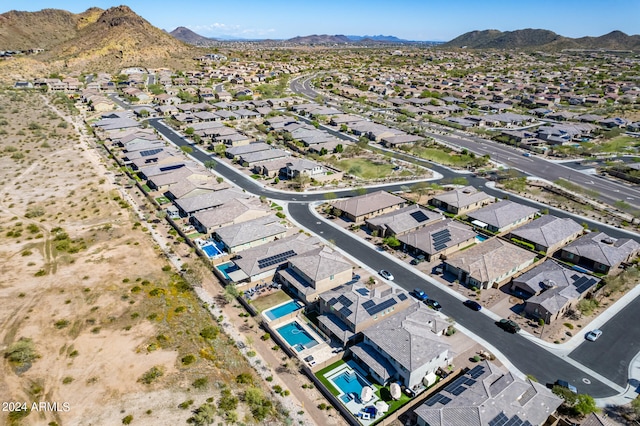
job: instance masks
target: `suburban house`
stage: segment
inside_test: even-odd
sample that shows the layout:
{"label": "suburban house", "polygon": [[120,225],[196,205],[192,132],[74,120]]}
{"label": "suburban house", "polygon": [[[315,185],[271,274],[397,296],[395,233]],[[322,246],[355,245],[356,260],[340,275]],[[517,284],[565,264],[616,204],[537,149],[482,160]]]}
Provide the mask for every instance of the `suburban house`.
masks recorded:
{"label": "suburban house", "polygon": [[256,218],[248,221],[225,226],[214,231],[214,238],[222,242],[229,253],[236,253],[250,248],[269,243],[275,240],[282,238],[286,235],[287,228],[280,223],[282,220],[275,215],[269,215]]}
{"label": "suburban house", "polygon": [[483,228],[495,233],[500,233],[508,230],[520,225],[533,219],[538,211],[538,209],[507,200],[502,201],[492,204],[475,211],[468,214],[469,219],[473,225]]}
{"label": "suburban house", "polygon": [[261,162],[273,160],[283,158],[287,158],[291,155],[286,151],[275,148],[276,149],[264,150],[242,154],[239,159],[239,163],[246,167],[252,167],[257,164]]}
{"label": "suburban house", "polygon": [[270,244],[265,244],[243,251],[241,256],[233,258],[234,267],[226,271],[230,280],[237,283],[246,281],[253,282],[268,278],[273,276],[277,269],[288,263],[288,259],[297,255],[303,255],[311,251],[317,254],[317,249],[321,248],[320,242],[317,237],[308,237],[303,234],[298,234],[293,236],[287,237],[274,241]]}
{"label": "suburban house", "polygon": [[551,260],[547,260],[512,280],[510,288],[511,292],[525,299],[525,313],[535,318],[541,318],[548,324],[559,318],[569,309],[575,306],[577,302],[600,282],[599,278],[564,267]]}
{"label": "suburban house", "polygon": [[563,399],[556,395],[544,385],[528,378],[521,379],[487,361],[482,361],[472,369],[467,371],[415,409],[418,426],[453,425],[478,426],[518,425],[529,426],[546,424],[547,420],[563,402]]}
{"label": "suburban house", "polygon": [[474,186],[466,186],[468,187],[458,188],[433,197],[429,202],[432,205],[452,214],[459,215],[465,214],[470,211],[477,209],[493,202],[494,198],[481,191],[478,191]]}
{"label": "suburban house", "polygon": [[529,251],[506,242],[498,238],[492,238],[468,249],[449,256],[445,261],[446,270],[452,274],[463,284],[473,287],[488,289],[493,286],[497,287],[499,283],[509,278],[518,272],[523,270],[534,263],[536,255]]}
{"label": "suburban house", "polygon": [[322,165],[312,161],[304,159],[297,158],[293,158],[286,164],[286,175],[289,179],[293,179],[301,175],[305,175],[311,178],[321,178],[326,175],[327,171]]}
{"label": "suburban house", "polygon": [[424,208],[415,204],[372,218],[366,220],[367,227],[372,231],[377,231],[379,237],[387,237],[393,235],[400,235],[422,228],[443,218],[444,217],[440,214]]}
{"label": "suburban house", "polygon": [[337,252],[325,246],[290,258],[286,268],[279,270],[276,275],[276,279],[288,287],[294,294],[307,303],[315,302],[321,293],[344,284],[352,280],[352,274],[353,266]]}
{"label": "suburban house", "polygon": [[472,244],[476,242],[476,232],[468,225],[447,218],[428,225],[420,229],[405,234],[398,237],[399,241],[403,244],[403,249],[408,251],[415,255],[423,255],[427,261],[431,261],[442,255],[446,256]]}
{"label": "suburban house", "polygon": [[539,218],[516,229],[509,234],[510,238],[519,240],[533,245],[535,250],[540,252],[545,252],[549,254],[554,252],[579,236],[584,232],[584,228],[579,224],[571,219],[567,218],[561,218],[551,215],[544,215]]}
{"label": "suburban house", "polygon": [[239,198],[237,199],[232,199],[215,209],[198,212],[190,217],[190,222],[200,233],[209,234],[214,230],[226,226],[240,223],[268,215],[270,211],[265,205],[255,198],[249,198],[245,199]]}
{"label": "suburban house", "polygon": [[335,289],[324,292],[319,295],[318,304],[319,311],[318,322],[320,329],[344,346],[353,341],[359,333],[371,325],[386,318],[388,314],[400,312],[416,302],[403,289],[392,287],[384,282],[373,286],[358,282],[346,284]]}
{"label": "suburban house", "polygon": [[584,235],[566,246],[560,252],[560,258],[594,271],[606,274],[625,263],[631,262],[640,252],[640,244],[634,240],[625,238],[616,239],[603,232],[594,232]]}
{"label": "suburban house", "polygon": [[230,185],[224,182],[218,184],[211,176],[209,180],[203,180],[199,181],[195,179],[186,179],[177,183],[170,185],[168,189],[164,194],[169,200],[175,200],[181,198],[187,198],[201,195],[212,192],[230,188]]}
{"label": "suburban house", "polygon": [[376,192],[341,200],[334,201],[332,204],[334,211],[340,210],[341,215],[356,223],[361,223],[370,218],[377,216],[396,210],[405,206],[407,200],[382,190]]}
{"label": "suburban house", "polygon": [[256,152],[271,150],[272,146],[264,142],[255,142],[250,144],[228,148],[227,148],[225,152],[226,157],[231,159],[240,157],[246,154]]}
{"label": "suburban house", "polygon": [[[449,324],[434,311],[421,303],[414,303],[406,309],[370,326],[363,331],[363,341],[350,347],[350,351],[358,364],[374,378],[381,385],[396,381],[400,381],[406,387],[413,388],[423,383],[423,379],[427,376],[434,376],[437,369],[446,367],[450,362],[450,345],[440,337]],[[389,313],[391,308],[386,308]]]}
{"label": "suburban house", "polygon": [[186,180],[189,180],[193,182],[207,182],[212,179],[212,175],[199,167],[181,167],[163,174],[158,175],[151,177],[147,180],[147,185],[151,190],[164,192],[168,190],[170,186]]}
{"label": "suburban house", "polygon": [[215,208],[235,198],[250,198],[249,194],[240,191],[234,188],[230,188],[184,199],[175,200],[174,203],[179,210],[181,217],[188,217],[198,212]]}

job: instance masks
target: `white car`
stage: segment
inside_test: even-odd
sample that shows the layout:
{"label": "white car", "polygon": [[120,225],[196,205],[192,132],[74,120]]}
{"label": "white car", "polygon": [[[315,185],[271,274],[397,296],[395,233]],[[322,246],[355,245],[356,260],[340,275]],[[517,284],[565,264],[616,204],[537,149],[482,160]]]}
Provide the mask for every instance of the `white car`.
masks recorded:
{"label": "white car", "polygon": [[388,280],[392,281],[394,280],[394,276],[389,272],[385,270],[380,270],[379,273],[382,277]]}
{"label": "white car", "polygon": [[588,332],[585,337],[588,340],[593,342],[597,340],[602,334],[603,333],[602,330],[598,329],[594,329],[594,330]]}

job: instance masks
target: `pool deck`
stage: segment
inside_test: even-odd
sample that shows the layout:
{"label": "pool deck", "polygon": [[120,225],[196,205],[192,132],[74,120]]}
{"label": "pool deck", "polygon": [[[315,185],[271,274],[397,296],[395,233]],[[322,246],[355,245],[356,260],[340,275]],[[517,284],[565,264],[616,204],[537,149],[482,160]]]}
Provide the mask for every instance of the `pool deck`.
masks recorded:
{"label": "pool deck", "polygon": [[[354,367],[347,362],[325,374],[324,377],[332,383],[334,387],[342,392],[342,390],[334,383],[332,379],[346,372],[355,372],[364,382],[368,383],[375,391],[375,387],[365,378],[360,370]],[[336,397],[349,411],[357,417],[357,415],[364,407],[372,405],[374,406],[379,399],[374,392],[372,399],[365,403],[357,402],[360,401],[351,400],[348,402],[344,402],[341,397],[346,394],[342,393]],[[378,415],[375,419],[366,420],[358,417],[358,421],[363,425],[367,426],[380,419],[382,415]]]}
{"label": "pool deck", "polygon": [[[299,359],[307,364],[311,367],[316,364],[324,361],[334,356],[333,348],[326,343],[317,333],[306,324],[304,322],[295,318],[290,321],[277,324],[277,328],[280,328],[296,321],[318,344],[310,348],[306,348],[299,352],[288,343],[275,328],[274,332],[278,333],[280,338],[291,350]],[[303,360],[310,355],[313,356],[313,361],[309,363]]]}

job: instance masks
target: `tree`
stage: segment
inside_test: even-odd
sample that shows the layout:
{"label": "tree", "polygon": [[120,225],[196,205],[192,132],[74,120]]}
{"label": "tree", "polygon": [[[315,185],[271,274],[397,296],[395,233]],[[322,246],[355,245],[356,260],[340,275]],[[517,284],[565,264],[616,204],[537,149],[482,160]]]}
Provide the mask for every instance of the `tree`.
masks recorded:
{"label": "tree", "polygon": [[210,169],[215,169],[217,165],[217,162],[213,160],[208,160],[204,162],[204,165],[207,169],[212,170]]}
{"label": "tree", "polygon": [[204,426],[209,425],[213,423],[215,419],[216,411],[215,407],[211,404],[205,403],[195,410],[194,416],[189,419],[191,423],[197,426]]}
{"label": "tree", "polygon": [[186,127],[185,134],[186,134],[190,136],[194,134],[195,131],[193,127],[188,127],[187,129]]}
{"label": "tree", "polygon": [[226,146],[223,144],[219,144],[214,147],[214,151],[217,155],[221,157],[225,155],[226,151]]}
{"label": "tree", "polygon": [[228,284],[225,288],[224,295],[224,299],[229,303],[231,302],[241,294],[235,285],[236,284]]}
{"label": "tree", "polygon": [[193,148],[189,146],[181,146],[180,149],[186,154],[191,154],[193,152]]}
{"label": "tree", "polygon": [[294,177],[293,181],[296,183],[298,188],[303,190],[310,181],[310,177],[304,173],[299,173],[298,175]]}
{"label": "tree", "polygon": [[324,147],[322,148],[321,148],[320,152],[320,156],[323,156],[327,154],[328,152],[328,150]]}
{"label": "tree", "polygon": [[573,408],[576,413],[582,416],[586,416],[587,415],[598,411],[596,404],[593,397],[589,395],[585,394],[579,394],[577,397],[576,402]]}
{"label": "tree", "polygon": [[346,124],[341,124],[340,127],[340,132],[347,132],[348,130],[348,128]]}
{"label": "tree", "polygon": [[399,240],[394,236],[390,236],[383,239],[383,242],[390,247],[393,248],[399,247],[401,244]]}
{"label": "tree", "polygon": [[344,149],[342,144],[338,144],[334,149],[334,153],[342,153]]}

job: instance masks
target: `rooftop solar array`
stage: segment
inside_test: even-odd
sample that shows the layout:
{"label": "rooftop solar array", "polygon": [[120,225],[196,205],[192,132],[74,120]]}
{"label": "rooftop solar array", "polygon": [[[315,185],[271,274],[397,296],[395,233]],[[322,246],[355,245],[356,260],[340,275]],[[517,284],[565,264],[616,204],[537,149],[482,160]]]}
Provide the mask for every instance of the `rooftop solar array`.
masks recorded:
{"label": "rooftop solar array", "polygon": [[268,257],[258,260],[258,267],[261,269],[280,263],[287,259],[296,255],[296,252],[293,250],[288,250],[288,251],[272,256]]}
{"label": "rooftop solar array", "polygon": [[423,211],[418,210],[409,214],[414,219],[419,223],[429,220],[429,219],[425,214]]}
{"label": "rooftop solar array", "polygon": [[339,313],[345,317],[345,318],[349,317],[352,313],[352,312],[349,308],[345,307],[342,307],[339,311]]}
{"label": "rooftop solar array", "polygon": [[352,305],[353,303],[350,299],[343,295],[342,295],[338,297],[338,302],[340,302],[343,306],[348,307]]}
{"label": "rooftop solar array", "polygon": [[451,235],[449,229],[444,229],[430,235],[433,240],[434,250],[439,251],[447,247],[447,243],[451,241]]}
{"label": "rooftop solar array", "polygon": [[357,292],[361,295],[363,296],[367,296],[369,294],[369,290],[363,287],[361,288],[359,288],[355,291]]}
{"label": "rooftop solar array", "polygon": [[396,304],[397,303],[395,299],[389,299],[379,304],[373,306],[368,309],[365,308],[368,314],[373,316],[386,309]]}
{"label": "rooftop solar array", "polygon": [[597,280],[591,277],[585,276],[579,277],[575,274],[571,278],[574,280],[573,284],[578,292],[581,293],[585,292],[587,290],[597,282]]}
{"label": "rooftop solar array", "polygon": [[431,406],[432,406],[439,402],[443,405],[447,405],[452,399],[440,393],[438,393],[426,401],[426,405]]}
{"label": "rooftop solar array", "polygon": [[477,366],[476,366],[471,370],[466,373],[469,376],[473,379],[477,379],[479,377],[484,374],[484,366],[479,365]]}
{"label": "rooftop solar array", "polygon": [[504,413],[500,412],[493,420],[489,421],[489,426],[531,426],[530,422],[519,418],[518,415],[514,415],[510,420]]}
{"label": "rooftop solar array", "polygon": [[370,300],[363,303],[362,306],[366,311],[374,306],[375,306],[375,302],[371,300]]}
{"label": "rooftop solar array", "polygon": [[143,157],[145,157],[156,154],[164,150],[162,149],[164,148],[158,148],[154,149],[146,150],[140,152],[140,156]]}
{"label": "rooftop solar array", "polygon": [[402,301],[404,301],[408,298],[406,294],[402,293],[398,294],[398,299]]}

